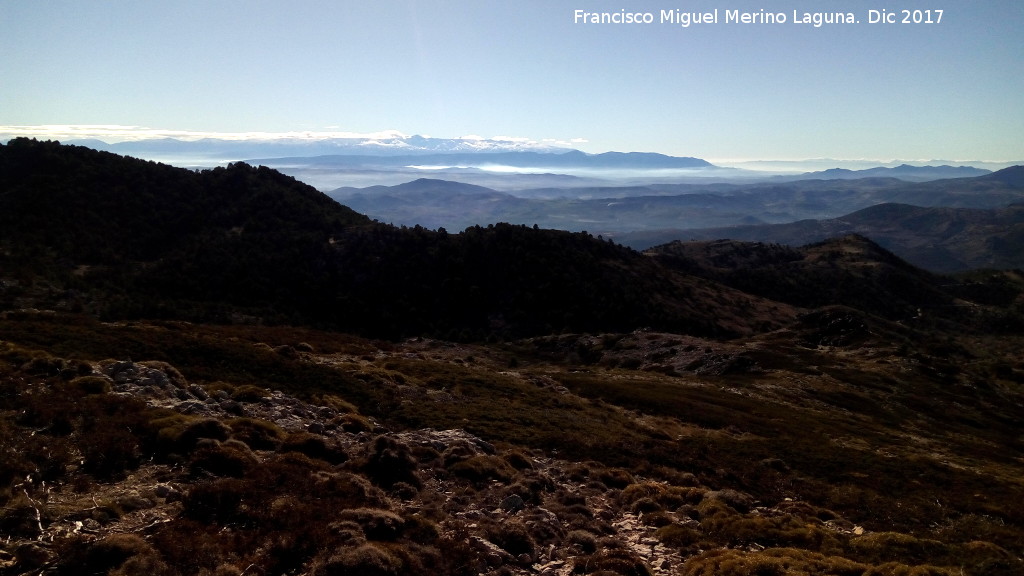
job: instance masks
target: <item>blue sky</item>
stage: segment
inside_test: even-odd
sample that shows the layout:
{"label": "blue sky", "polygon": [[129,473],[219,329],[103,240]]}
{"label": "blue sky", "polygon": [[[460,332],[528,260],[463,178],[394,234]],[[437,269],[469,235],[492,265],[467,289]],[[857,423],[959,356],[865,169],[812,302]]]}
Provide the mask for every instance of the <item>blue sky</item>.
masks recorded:
{"label": "blue sky", "polygon": [[[1024,4],[1017,0],[906,2],[902,4],[858,0],[590,1],[586,0],[288,1],[0,1],[0,127],[56,125],[112,125],[199,133],[396,131],[450,138],[472,134],[570,142],[587,151],[650,151],[715,159],[869,158],[874,159],[1024,160]],[[784,12],[788,24],[601,25],[573,24],[573,10],[617,12],[624,8],[632,12],[688,11],[727,10]],[[868,9],[943,9],[940,24],[867,24]],[[815,26],[791,23],[793,12],[853,12],[861,24]]]}

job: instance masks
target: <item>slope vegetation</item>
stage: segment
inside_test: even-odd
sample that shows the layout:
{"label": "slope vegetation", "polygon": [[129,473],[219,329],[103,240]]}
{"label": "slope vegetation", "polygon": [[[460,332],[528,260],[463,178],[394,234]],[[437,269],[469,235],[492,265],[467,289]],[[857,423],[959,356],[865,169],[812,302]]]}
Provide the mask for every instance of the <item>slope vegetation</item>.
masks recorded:
{"label": "slope vegetation", "polygon": [[377,224],[274,172],[241,164],[206,172],[184,171],[52,143],[16,141],[0,152],[0,511],[0,576],[104,574],[115,576],[371,575],[722,576],[805,574],[840,576],[1016,576],[1024,570],[1024,279],[1017,273],[977,272],[951,279],[921,271],[861,236],[844,237],[798,248],[731,242],[673,244],[642,254],[582,234],[500,225],[452,234]]}

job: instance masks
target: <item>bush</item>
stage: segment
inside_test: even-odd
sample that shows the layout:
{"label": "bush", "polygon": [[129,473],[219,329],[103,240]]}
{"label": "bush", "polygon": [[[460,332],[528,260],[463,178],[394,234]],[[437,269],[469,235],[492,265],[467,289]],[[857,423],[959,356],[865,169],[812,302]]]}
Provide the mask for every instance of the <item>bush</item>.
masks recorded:
{"label": "bush", "polygon": [[506,483],[514,477],[516,472],[505,460],[497,456],[485,455],[478,455],[455,463],[448,468],[450,472],[476,483],[482,483],[491,480],[498,480]]}
{"label": "bush", "polygon": [[236,440],[222,443],[215,441],[203,442],[191,455],[189,465],[190,471],[193,476],[208,474],[216,476],[242,477],[258,464],[258,460],[247,445]]}
{"label": "bush", "polygon": [[111,392],[112,386],[109,380],[103,377],[97,376],[83,376],[73,379],[68,385],[85,395],[99,394],[103,394]]}
{"label": "bush", "polygon": [[526,525],[517,520],[509,520],[491,528],[486,532],[489,540],[514,556],[527,555],[534,559],[536,552],[536,545]]}
{"label": "bush", "polygon": [[270,396],[270,392],[264,388],[252,385],[244,385],[235,389],[231,394],[231,398],[238,402],[252,403],[261,401],[262,399]]}
{"label": "bush", "polygon": [[243,417],[233,419],[227,422],[232,438],[242,441],[255,450],[276,450],[280,448],[286,437],[285,431],[272,422],[253,418]]}
{"label": "bush", "polygon": [[350,456],[336,442],[330,441],[321,436],[305,432],[291,432],[285,439],[280,448],[281,452],[295,452],[333,464],[340,464],[346,462]]}
{"label": "bush", "polygon": [[622,489],[634,483],[634,479],[632,475],[629,471],[619,468],[605,469],[598,472],[597,479],[609,487]]}
{"label": "bush", "polygon": [[353,549],[343,549],[332,553],[327,557],[314,561],[310,576],[348,576],[357,574],[361,576],[388,576],[400,574],[404,568],[400,558],[388,551],[372,544],[365,544]]}
{"label": "bush", "polygon": [[778,548],[754,552],[732,549],[721,549],[711,550],[690,558],[684,564],[679,576],[782,576],[795,575],[834,576],[863,576],[868,566],[841,557],[831,556],[789,548]]}
{"label": "bush", "polygon": [[626,549],[618,548],[614,549],[606,549],[591,555],[575,557],[573,567],[573,574],[594,574],[598,572],[606,571],[623,576],[652,576],[652,572],[645,562],[632,552]]}
{"label": "bush", "polygon": [[[144,564],[148,564],[152,567],[156,568],[162,565],[156,552],[151,545],[138,535],[130,534],[114,534],[89,546],[86,552],[83,564],[78,567],[83,574],[93,574],[112,573],[115,569],[122,568],[121,574],[141,574],[136,570]],[[128,566],[129,559],[147,558],[145,562],[137,561]],[[167,566],[162,566],[165,571]]]}
{"label": "bush", "polygon": [[583,552],[587,554],[592,554],[597,551],[597,539],[595,535],[585,530],[573,530],[566,536],[566,540],[571,544],[577,547]]}
{"label": "bush", "polygon": [[379,436],[372,442],[362,463],[362,469],[371,479],[374,483],[389,488],[400,481],[420,488],[422,483],[415,473],[418,466],[408,446],[388,436]]}
{"label": "bush", "polygon": [[682,526],[678,524],[669,524],[661,527],[655,532],[655,537],[659,539],[664,545],[676,548],[686,548],[696,543],[701,537],[701,533],[691,528]]}
{"label": "bush", "polygon": [[164,454],[176,453],[184,454],[190,451],[200,439],[209,439],[221,441],[229,438],[231,430],[219,420],[211,418],[201,418],[177,414],[167,416],[149,421],[149,427],[155,431],[159,447]]}
{"label": "bush", "polygon": [[936,561],[940,559],[951,557],[951,548],[940,541],[916,538],[912,535],[894,532],[877,532],[856,537],[850,540],[849,547],[852,556],[860,560],[874,564],[886,562],[902,562],[912,564]]}
{"label": "bush", "polygon": [[347,520],[357,523],[362,529],[367,538],[373,540],[387,541],[394,540],[400,536],[404,527],[404,520],[396,514],[387,510],[368,508],[356,508],[342,511],[339,517],[343,520]]}

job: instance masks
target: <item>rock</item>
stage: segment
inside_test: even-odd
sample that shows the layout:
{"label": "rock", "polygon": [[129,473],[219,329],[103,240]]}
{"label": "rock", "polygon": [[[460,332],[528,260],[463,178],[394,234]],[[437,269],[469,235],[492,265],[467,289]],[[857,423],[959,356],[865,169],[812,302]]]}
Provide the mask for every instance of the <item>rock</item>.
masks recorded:
{"label": "rock", "polygon": [[53,555],[51,551],[36,543],[27,543],[19,546],[15,551],[15,558],[20,568],[25,569],[34,569],[39,568],[47,563]]}
{"label": "rock", "polygon": [[514,513],[525,508],[525,501],[519,495],[513,494],[503,498],[500,504],[500,508],[507,513]]}

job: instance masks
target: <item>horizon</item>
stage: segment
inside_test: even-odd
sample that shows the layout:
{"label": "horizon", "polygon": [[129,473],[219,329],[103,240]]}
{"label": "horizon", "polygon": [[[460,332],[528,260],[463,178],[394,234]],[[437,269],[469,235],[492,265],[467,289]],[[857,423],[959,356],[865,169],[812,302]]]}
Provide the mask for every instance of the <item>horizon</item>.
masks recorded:
{"label": "horizon", "polygon": [[[184,143],[197,143],[210,140],[238,143],[269,144],[291,142],[317,143],[334,140],[437,139],[454,141],[507,143],[521,146],[523,151],[549,152],[580,151],[592,155],[613,152],[627,153],[635,152],[673,156],[657,150],[587,150],[586,141],[569,142],[509,136],[490,137],[475,135],[444,137],[387,129],[370,132],[335,131],[247,132],[208,132],[145,128],[134,126],[102,125],[41,125],[37,126],[0,126],[0,141],[6,142],[19,137],[53,140],[73,144],[92,141],[98,141],[108,145],[144,143],[148,141],[176,141]],[[992,166],[1007,167],[1024,164],[1024,160],[984,158],[874,158],[786,157],[712,158],[696,154],[689,157],[699,158],[719,167],[770,172],[818,171],[830,168],[860,169],[874,167],[892,167],[904,164],[915,166],[936,166],[940,165],[984,167],[995,170]],[[173,164],[182,158],[172,156],[163,159],[149,155],[143,159],[163,161]],[[216,158],[221,162],[232,161],[225,158]],[[235,158],[241,162],[247,158]]]}
{"label": "horizon", "polygon": [[[786,23],[713,23],[589,24],[575,17],[576,6],[550,2],[488,3],[458,0],[434,4],[394,0],[364,6],[314,0],[245,4],[182,0],[163,4],[63,2],[0,4],[0,44],[6,56],[0,64],[0,127],[107,127],[106,137],[125,127],[187,138],[216,133],[242,138],[285,133],[298,139],[310,134],[422,134],[442,138],[483,138],[571,147],[590,153],[636,151],[734,161],[815,159],[958,159],[997,162],[1024,160],[1024,110],[1019,105],[1024,79],[1014,72],[1024,57],[1024,43],[1015,40],[1024,20],[1024,5],[1008,0],[971,4],[940,0],[919,23],[870,23],[879,6],[866,0],[844,0],[829,7],[849,16],[849,24],[798,24],[803,6],[793,0],[771,3]],[[660,2],[633,0],[625,5],[604,0],[588,3],[587,10],[660,14],[675,7]],[[734,0],[728,5],[699,0],[686,9],[765,12],[763,0]]]}

